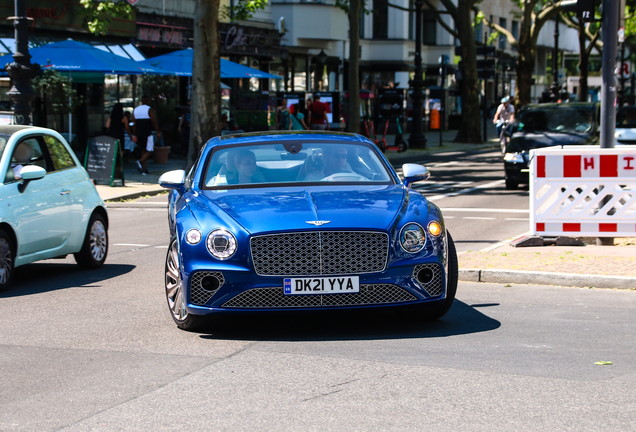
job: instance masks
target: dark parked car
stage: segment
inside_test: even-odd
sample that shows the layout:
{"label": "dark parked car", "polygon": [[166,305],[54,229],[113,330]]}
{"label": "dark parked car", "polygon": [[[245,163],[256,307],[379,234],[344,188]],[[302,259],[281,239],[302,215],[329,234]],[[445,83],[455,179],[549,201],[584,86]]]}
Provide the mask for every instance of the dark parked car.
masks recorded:
{"label": "dark parked car", "polygon": [[529,180],[529,150],[551,146],[574,145],[597,145],[599,141],[598,134],[598,103],[569,103],[567,104],[534,104],[528,105],[521,109],[513,126],[513,134],[504,154],[504,164],[506,185],[506,189],[516,189],[520,183],[528,184]]}

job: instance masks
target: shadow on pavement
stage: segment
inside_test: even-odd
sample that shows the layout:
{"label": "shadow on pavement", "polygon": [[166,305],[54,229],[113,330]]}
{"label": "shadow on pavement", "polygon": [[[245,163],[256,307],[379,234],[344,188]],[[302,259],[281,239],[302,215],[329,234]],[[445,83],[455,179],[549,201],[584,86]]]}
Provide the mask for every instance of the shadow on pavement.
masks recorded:
{"label": "shadow on pavement", "polygon": [[[238,316],[227,316],[213,321],[211,333],[201,335],[201,339],[222,340],[291,341],[360,340],[424,338],[436,338],[489,331],[499,328],[502,323],[489,317],[476,309],[485,305],[470,306],[456,299],[451,309],[442,319],[430,322],[413,320],[406,317],[398,311],[346,311],[328,312],[322,311],[302,314],[296,313],[245,314]],[[487,306],[496,306],[494,303]]]}
{"label": "shadow on pavement", "polygon": [[121,264],[105,264],[100,268],[92,270],[83,269],[76,264],[66,263],[36,263],[17,267],[12,286],[8,291],[0,294],[0,298],[15,297],[36,294],[69,288],[92,287],[97,283],[131,272],[137,266]]}

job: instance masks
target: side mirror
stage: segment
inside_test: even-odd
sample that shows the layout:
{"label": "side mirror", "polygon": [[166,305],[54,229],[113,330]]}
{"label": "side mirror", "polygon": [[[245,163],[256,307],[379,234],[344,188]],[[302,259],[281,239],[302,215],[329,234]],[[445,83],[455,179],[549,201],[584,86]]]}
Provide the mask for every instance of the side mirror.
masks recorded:
{"label": "side mirror", "polygon": [[403,184],[407,187],[416,182],[423,181],[427,180],[430,176],[430,172],[425,166],[416,164],[407,163],[402,166],[403,175],[404,177]]}
{"label": "side mirror", "polygon": [[46,175],[46,171],[44,168],[37,166],[30,165],[22,168],[20,172],[20,176],[23,181],[18,186],[19,193],[23,193],[29,183],[34,180],[42,179]]}
{"label": "side mirror", "polygon": [[164,188],[170,189],[174,189],[182,193],[184,192],[185,188],[185,178],[186,174],[185,170],[174,170],[165,173],[161,175],[158,181],[159,185]]}

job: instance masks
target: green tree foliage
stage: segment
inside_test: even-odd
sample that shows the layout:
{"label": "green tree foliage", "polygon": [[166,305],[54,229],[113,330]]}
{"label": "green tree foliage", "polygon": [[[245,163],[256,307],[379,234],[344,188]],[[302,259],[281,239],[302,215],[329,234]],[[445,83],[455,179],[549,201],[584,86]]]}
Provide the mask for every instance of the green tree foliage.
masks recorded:
{"label": "green tree foliage", "polygon": [[33,86],[36,92],[38,92],[44,101],[50,109],[52,114],[68,114],[74,111],[75,109],[83,104],[83,99],[78,95],[76,90],[72,89],[71,82],[68,78],[59,73],[58,71],[50,69],[44,69],[33,81]]}
{"label": "green tree foliage", "polygon": [[104,35],[108,33],[108,28],[113,18],[123,18],[130,17],[132,11],[132,7],[125,0],[113,1],[80,0],[80,4],[85,8],[86,18],[86,25],[91,33],[97,35]]}
{"label": "green tree foliage", "polygon": [[229,19],[234,22],[241,20],[246,20],[252,17],[255,12],[260,9],[264,9],[268,2],[267,0],[239,0],[233,7],[226,5],[222,6],[220,15],[224,18]]}

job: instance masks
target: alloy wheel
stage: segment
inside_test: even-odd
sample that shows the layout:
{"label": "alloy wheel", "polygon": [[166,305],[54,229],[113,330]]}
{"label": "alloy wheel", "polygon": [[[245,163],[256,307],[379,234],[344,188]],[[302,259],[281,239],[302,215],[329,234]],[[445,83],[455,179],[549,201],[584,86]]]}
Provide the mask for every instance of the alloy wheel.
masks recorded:
{"label": "alloy wheel", "polygon": [[97,219],[93,224],[91,228],[90,235],[90,246],[91,254],[94,260],[98,262],[103,259],[106,253],[107,249],[107,239],[106,230],[102,222]]}
{"label": "alloy wheel", "polygon": [[168,304],[174,318],[179,321],[183,321],[187,318],[188,314],[185,308],[185,301],[180,274],[179,266],[178,247],[176,239],[172,243],[166,259],[166,264],[165,285]]}

